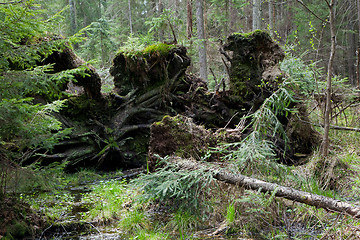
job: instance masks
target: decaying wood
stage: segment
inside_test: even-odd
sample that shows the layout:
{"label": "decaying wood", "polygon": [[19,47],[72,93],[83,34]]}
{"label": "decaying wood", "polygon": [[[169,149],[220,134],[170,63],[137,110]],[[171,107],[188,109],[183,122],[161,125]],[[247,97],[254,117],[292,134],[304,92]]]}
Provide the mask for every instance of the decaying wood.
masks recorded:
{"label": "decaying wood", "polygon": [[[42,64],[53,64],[53,73],[59,72],[70,69],[74,69],[86,64],[84,60],[79,57],[74,53],[72,49],[66,47],[62,52],[58,51],[54,52],[43,61]],[[94,99],[98,99],[98,100],[102,98],[101,92],[101,79],[95,68],[92,66],[87,64],[86,77],[79,74],[74,75],[76,82],[73,83],[78,86],[82,86],[88,98]]]}
{"label": "decaying wood", "polygon": [[[330,125],[330,129],[339,130],[349,131],[360,132],[360,128],[353,128],[340,126]],[[324,125],[322,124],[310,123],[315,126],[324,127]]]}
{"label": "decaying wood", "polygon": [[[278,65],[285,55],[282,49],[263,31],[256,31],[255,33],[242,35],[236,34],[229,38],[222,53],[231,64],[229,69],[231,90],[226,90],[225,79],[218,82],[215,93],[209,94],[205,81],[185,72],[191,61],[184,46],[173,46],[155,45],[141,52],[132,54],[120,52],[114,58],[110,73],[113,77],[114,86],[113,93],[109,95],[100,95],[100,79],[94,69],[89,68],[88,78],[76,78],[78,85],[84,87],[87,96],[74,96],[68,99],[66,108],[61,111],[58,118],[64,125],[75,130],[68,138],[56,145],[52,155],[48,155],[44,150],[39,150],[36,154],[42,154],[44,163],[54,161],[54,155],[63,157],[59,161],[69,161],[68,167],[69,171],[85,167],[95,167],[107,170],[134,168],[145,164],[151,143],[162,147],[167,151],[177,150],[172,146],[167,146],[163,144],[178,143],[172,145],[182,147],[185,153],[193,153],[192,157],[200,159],[205,146],[215,146],[215,141],[203,142],[206,137],[202,136],[196,138],[198,145],[190,141],[186,144],[181,140],[194,140],[191,127],[187,134],[167,134],[164,139],[165,130],[158,129],[157,139],[151,140],[150,126],[155,122],[159,122],[166,116],[181,115],[192,119],[194,124],[203,125],[208,129],[236,128],[243,117],[257,110],[268,96],[276,89],[282,75]],[[293,153],[308,154],[314,145],[312,130],[305,136],[303,129],[312,129],[308,127],[298,129],[291,125],[291,119],[284,119],[283,124],[289,136],[289,144],[293,152],[287,151],[288,155],[284,155],[285,146],[280,139],[275,139],[280,158],[286,156],[285,162],[294,163]],[[55,52],[45,60],[43,64],[54,63],[54,72],[72,69],[85,63],[69,49],[62,52]],[[223,137],[229,135],[227,129],[213,138],[223,142],[235,138],[241,141],[241,136],[233,136],[224,140]],[[93,133],[83,137],[76,136],[87,132]],[[267,86],[261,86],[262,80],[266,78]],[[219,91],[222,85],[223,91]],[[250,127],[245,131],[251,131]]]}
{"label": "decaying wood", "polygon": [[267,182],[257,179],[249,177],[239,174],[233,174],[217,168],[212,167],[208,167],[202,166],[199,162],[187,160],[182,161],[176,161],[177,165],[182,168],[189,170],[204,168],[209,171],[213,171],[213,177],[218,180],[231,184],[243,187],[246,189],[255,190],[259,190],[264,193],[271,193],[275,192],[275,196],[285,198],[290,200],[324,209],[330,211],[347,214],[356,218],[360,218],[360,206],[353,206],[352,204],[320,195],[314,194],[307,192],[294,189],[294,188],[282,186],[277,184]]}
{"label": "decaying wood", "polygon": [[351,131],[360,132],[360,128],[354,128],[346,127],[338,126],[330,125],[331,130],[332,129],[339,130]]}

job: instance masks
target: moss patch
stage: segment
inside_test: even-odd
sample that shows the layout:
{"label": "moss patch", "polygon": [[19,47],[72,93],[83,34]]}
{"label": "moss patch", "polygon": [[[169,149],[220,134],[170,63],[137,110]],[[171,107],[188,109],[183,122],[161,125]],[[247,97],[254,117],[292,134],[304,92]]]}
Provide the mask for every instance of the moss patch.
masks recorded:
{"label": "moss patch", "polygon": [[124,96],[134,89],[138,89],[147,92],[148,88],[159,83],[162,84],[169,80],[174,75],[173,71],[178,73],[179,69],[185,68],[190,64],[190,60],[186,55],[186,49],[182,47],[177,47],[174,45],[169,45],[162,43],[151,45],[139,51],[131,52],[122,52],[121,50],[113,60],[113,65],[110,70],[110,74],[114,77],[114,84],[118,94]]}
{"label": "moss patch", "polygon": [[[200,160],[202,156],[206,151],[207,148],[215,143],[211,132],[207,130],[202,126],[197,125],[193,123],[192,119],[179,115],[173,117],[169,116],[164,116],[162,121],[154,123],[151,127],[150,150],[149,149],[150,155],[157,154],[163,157],[170,155],[174,155],[185,158],[194,158]],[[156,160],[150,158],[149,168],[155,168]]]}
{"label": "moss patch", "polygon": [[[274,42],[272,40],[268,32],[260,30],[248,33],[235,33],[229,37],[225,46],[224,47],[225,50],[234,52],[231,60],[230,79],[230,89],[233,95],[238,96],[243,101],[254,102],[257,98],[264,99],[269,95],[268,90],[262,86],[263,80],[263,74],[268,68],[272,68],[278,64],[284,57],[284,51]],[[259,105],[261,104],[253,103],[255,105]]]}
{"label": "moss patch", "polygon": [[126,57],[130,57],[134,58],[143,56],[145,57],[150,54],[155,54],[160,56],[164,56],[168,55],[170,50],[175,47],[175,45],[171,45],[159,42],[145,47],[141,47],[138,49],[131,49],[131,50],[124,48],[120,48],[117,53],[117,55],[125,55]]}
{"label": "moss patch", "polygon": [[146,47],[143,51],[143,55],[150,54],[155,54],[159,55],[164,56],[168,55],[171,49],[175,47],[175,45],[171,45],[163,43],[158,43]]}

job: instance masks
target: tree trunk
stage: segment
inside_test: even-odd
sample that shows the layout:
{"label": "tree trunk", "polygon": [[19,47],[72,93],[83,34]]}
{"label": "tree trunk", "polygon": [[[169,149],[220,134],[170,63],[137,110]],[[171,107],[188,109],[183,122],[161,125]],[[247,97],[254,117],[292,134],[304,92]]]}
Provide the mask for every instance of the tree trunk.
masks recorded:
{"label": "tree trunk", "polygon": [[[161,16],[162,12],[163,14],[164,7],[162,1],[163,0],[159,0],[158,5],[158,16]],[[162,42],[164,41],[164,31],[162,28],[159,33],[159,41]]]}
{"label": "tree trunk", "polygon": [[327,80],[326,99],[326,103],[324,115],[324,134],[323,138],[321,151],[323,156],[327,156],[329,152],[329,135],[330,123],[331,101],[331,93],[332,75],[333,65],[335,54],[336,49],[335,48],[336,41],[335,28],[335,15],[334,10],[335,4],[335,0],[331,0],[329,7],[330,15],[330,19],[329,17],[330,22],[331,42],[331,48],[329,60],[328,65]]}
{"label": "tree trunk", "polygon": [[264,193],[270,193],[275,192],[275,196],[285,198],[290,200],[324,209],[341,213],[345,213],[356,218],[360,218],[360,206],[354,206],[350,203],[344,202],[327,197],[306,192],[297,190],[293,188],[281,186],[277,184],[267,182],[257,179],[238,174],[235,175],[226,171],[209,167],[205,167],[200,164],[197,161],[183,160],[176,159],[176,163],[179,167],[190,171],[199,169],[203,169],[213,172],[213,177],[218,180],[231,184],[243,187],[247,189],[258,191],[259,190]]}
{"label": "tree trunk", "polygon": [[71,35],[75,34],[77,29],[76,18],[76,13],[75,4],[74,0],[69,0],[70,19],[70,33]]}
{"label": "tree trunk", "polygon": [[187,0],[187,38],[190,40],[192,37],[193,28],[192,13],[192,0]]}
{"label": "tree trunk", "polygon": [[273,0],[269,0],[268,4],[269,24],[269,28],[270,34],[273,38],[274,24],[274,17]]}
{"label": "tree trunk", "polygon": [[199,52],[200,72],[200,77],[207,82],[207,58],[206,49],[205,28],[204,23],[203,4],[203,0],[196,0],[196,5],[197,25],[197,31],[198,39],[200,40],[199,49],[198,47]]}
{"label": "tree trunk", "polygon": [[225,24],[224,35],[227,36],[229,35],[229,24],[230,20],[229,15],[230,17],[229,10],[230,12],[229,8],[230,2],[229,0],[225,0],[225,18],[226,20]]}
{"label": "tree trunk", "polygon": [[359,34],[358,41],[357,55],[356,68],[356,78],[357,86],[358,90],[360,87],[360,0],[357,0],[357,6],[358,24],[358,36]]}
{"label": "tree trunk", "polygon": [[236,28],[236,26],[238,27],[236,23],[237,23],[237,19],[239,16],[239,15],[235,6],[234,5],[234,4],[231,0],[230,2],[230,25],[229,34],[230,34],[236,31],[240,31]]}
{"label": "tree trunk", "polygon": [[348,22],[347,30],[348,28],[347,37],[348,42],[347,40],[348,45],[346,54],[344,54],[345,56],[346,61],[345,62],[345,66],[347,66],[347,74],[345,70],[344,74],[345,76],[347,75],[349,79],[349,83],[353,86],[356,86],[356,80],[355,82],[356,75],[355,71],[356,73],[354,62],[356,63],[356,60],[354,55],[356,52],[356,44],[355,35],[353,32],[354,28],[352,23],[350,23],[350,19],[348,18],[349,24]]}
{"label": "tree trunk", "polygon": [[260,29],[261,25],[261,14],[260,10],[261,0],[253,0],[253,20],[252,29],[253,31],[259,29]]}
{"label": "tree trunk", "polygon": [[128,8],[129,20],[130,34],[133,34],[132,20],[131,7],[131,0],[128,0]]}

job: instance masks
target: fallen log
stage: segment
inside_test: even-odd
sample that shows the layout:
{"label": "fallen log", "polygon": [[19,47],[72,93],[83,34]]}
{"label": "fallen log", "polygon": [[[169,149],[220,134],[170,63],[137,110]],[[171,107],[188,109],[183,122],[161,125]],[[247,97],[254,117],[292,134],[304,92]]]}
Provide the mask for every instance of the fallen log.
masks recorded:
{"label": "fallen log", "polygon": [[338,130],[351,131],[360,132],[360,128],[356,128],[344,127],[340,126],[330,125],[330,129]]}
{"label": "fallen log", "polygon": [[[339,130],[349,131],[360,132],[360,128],[342,127],[344,126],[342,126],[330,125],[330,129]],[[324,127],[324,125],[322,124],[311,123],[312,125],[320,127]]]}
{"label": "fallen log", "polygon": [[206,167],[202,165],[196,161],[186,160],[178,162],[178,157],[176,163],[180,167],[188,170],[193,170],[202,168],[205,170],[212,171],[214,178],[220,181],[239,186],[252,190],[259,190],[264,193],[270,193],[275,192],[275,197],[282,197],[290,200],[324,209],[330,211],[347,214],[356,218],[360,218],[360,206],[353,206],[352,204],[320,195],[314,194],[307,192],[294,189],[294,188],[282,186],[277,184],[267,182],[257,179],[249,177],[239,174],[233,174],[225,171],[221,169],[217,169],[214,167]]}

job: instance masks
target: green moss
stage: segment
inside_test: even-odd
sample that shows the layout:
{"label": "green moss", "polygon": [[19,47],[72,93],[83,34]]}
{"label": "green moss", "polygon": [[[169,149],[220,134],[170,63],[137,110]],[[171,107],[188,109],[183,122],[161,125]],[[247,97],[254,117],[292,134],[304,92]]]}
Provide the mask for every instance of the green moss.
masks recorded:
{"label": "green moss", "polygon": [[233,36],[240,36],[244,38],[254,38],[256,36],[261,36],[271,38],[270,33],[264,30],[261,30],[257,29],[257,30],[251,32],[245,33],[233,33]]}
{"label": "green moss", "polygon": [[171,45],[163,43],[158,43],[156,44],[155,44],[148,46],[143,50],[143,54],[158,54],[162,56],[168,55],[171,49],[175,47],[175,45]]}
{"label": "green moss", "polygon": [[9,228],[8,233],[10,234],[17,239],[23,238],[24,236],[28,234],[28,226],[23,222],[16,222],[11,226]]}
{"label": "green moss", "polygon": [[143,46],[136,48],[131,49],[125,48],[120,48],[117,53],[117,55],[122,54],[127,57],[145,57],[149,55],[153,55],[164,56],[168,55],[171,49],[175,47],[175,45],[171,45],[164,43],[159,42],[161,43],[156,43],[145,47]]}
{"label": "green moss", "polygon": [[259,87],[261,84],[261,75],[263,71],[263,68],[260,56],[264,50],[272,41],[268,31],[257,30],[249,33],[236,33],[230,36],[227,48],[233,52],[232,66],[230,75],[231,83],[231,89],[234,95],[240,96],[243,100],[250,100],[261,91]]}

